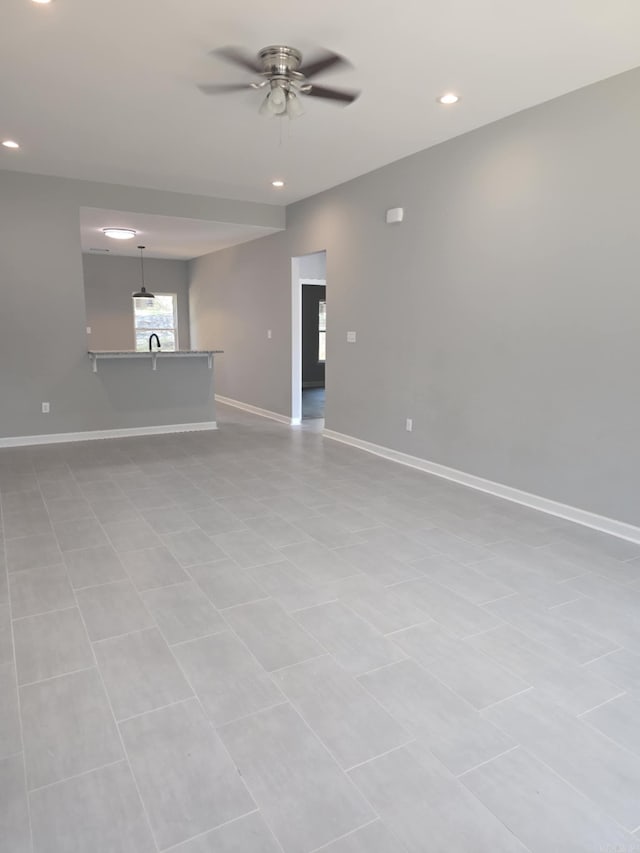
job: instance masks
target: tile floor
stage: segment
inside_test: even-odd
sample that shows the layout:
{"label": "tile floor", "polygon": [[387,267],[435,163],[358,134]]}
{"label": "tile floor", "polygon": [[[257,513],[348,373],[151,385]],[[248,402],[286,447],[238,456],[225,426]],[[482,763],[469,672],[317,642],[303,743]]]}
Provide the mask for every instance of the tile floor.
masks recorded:
{"label": "tile floor", "polygon": [[221,407],[219,432],[0,450],[0,852],[5,853],[285,853],[630,853],[640,849],[640,546],[605,536],[324,440],[314,427],[293,430]]}

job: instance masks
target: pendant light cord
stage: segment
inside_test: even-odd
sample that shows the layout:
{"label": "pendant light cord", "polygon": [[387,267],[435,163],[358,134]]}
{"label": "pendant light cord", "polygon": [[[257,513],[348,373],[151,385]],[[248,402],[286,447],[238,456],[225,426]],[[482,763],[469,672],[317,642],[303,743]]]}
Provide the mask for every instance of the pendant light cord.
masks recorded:
{"label": "pendant light cord", "polygon": [[141,271],[142,291],[146,290],[145,289],[144,270],[143,251],[146,246],[137,246],[140,250]]}

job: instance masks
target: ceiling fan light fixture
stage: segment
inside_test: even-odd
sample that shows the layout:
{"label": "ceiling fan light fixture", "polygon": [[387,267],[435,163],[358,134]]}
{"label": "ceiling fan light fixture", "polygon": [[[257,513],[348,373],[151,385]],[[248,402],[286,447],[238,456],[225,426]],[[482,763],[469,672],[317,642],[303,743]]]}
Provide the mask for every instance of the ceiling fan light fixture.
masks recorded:
{"label": "ceiling fan light fixture", "polygon": [[286,111],[289,119],[294,119],[304,115],[304,109],[297,95],[292,92],[287,92]]}
{"label": "ceiling fan light fixture", "polygon": [[281,115],[287,112],[287,92],[283,86],[278,83],[273,83],[268,96],[268,105],[271,112],[276,115]]}
{"label": "ceiling fan light fixture", "polygon": [[137,233],[134,229],[113,227],[102,228],[102,233],[106,236],[112,239],[123,240],[133,239]]}
{"label": "ceiling fan light fixture", "polygon": [[450,92],[442,95],[437,98],[437,102],[443,105],[452,105],[456,103],[460,100],[459,96],[454,93]]}

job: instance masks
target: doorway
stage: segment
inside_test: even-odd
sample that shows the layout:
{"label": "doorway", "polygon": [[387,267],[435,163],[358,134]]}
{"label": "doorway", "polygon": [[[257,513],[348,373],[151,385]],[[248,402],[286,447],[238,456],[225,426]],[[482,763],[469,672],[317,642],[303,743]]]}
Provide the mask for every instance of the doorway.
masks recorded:
{"label": "doorway", "polygon": [[292,258],[292,424],[300,424],[303,420],[320,424],[325,417],[327,308],[326,287],[326,253],[324,251]]}

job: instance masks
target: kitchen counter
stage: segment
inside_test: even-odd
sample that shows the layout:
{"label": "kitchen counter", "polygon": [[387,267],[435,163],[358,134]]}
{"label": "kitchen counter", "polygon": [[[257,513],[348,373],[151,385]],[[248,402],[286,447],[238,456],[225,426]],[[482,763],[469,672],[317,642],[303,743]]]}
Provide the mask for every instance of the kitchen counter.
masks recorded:
{"label": "kitchen counter", "polygon": [[93,366],[93,372],[97,374],[97,369],[98,361],[104,359],[132,359],[139,360],[150,359],[153,371],[157,369],[157,362],[158,358],[164,359],[169,358],[189,358],[206,357],[208,360],[208,365],[210,369],[213,367],[213,359],[215,355],[222,354],[223,350],[189,350],[167,351],[158,350],[148,351],[114,350],[106,350],[102,351],[87,351]]}

